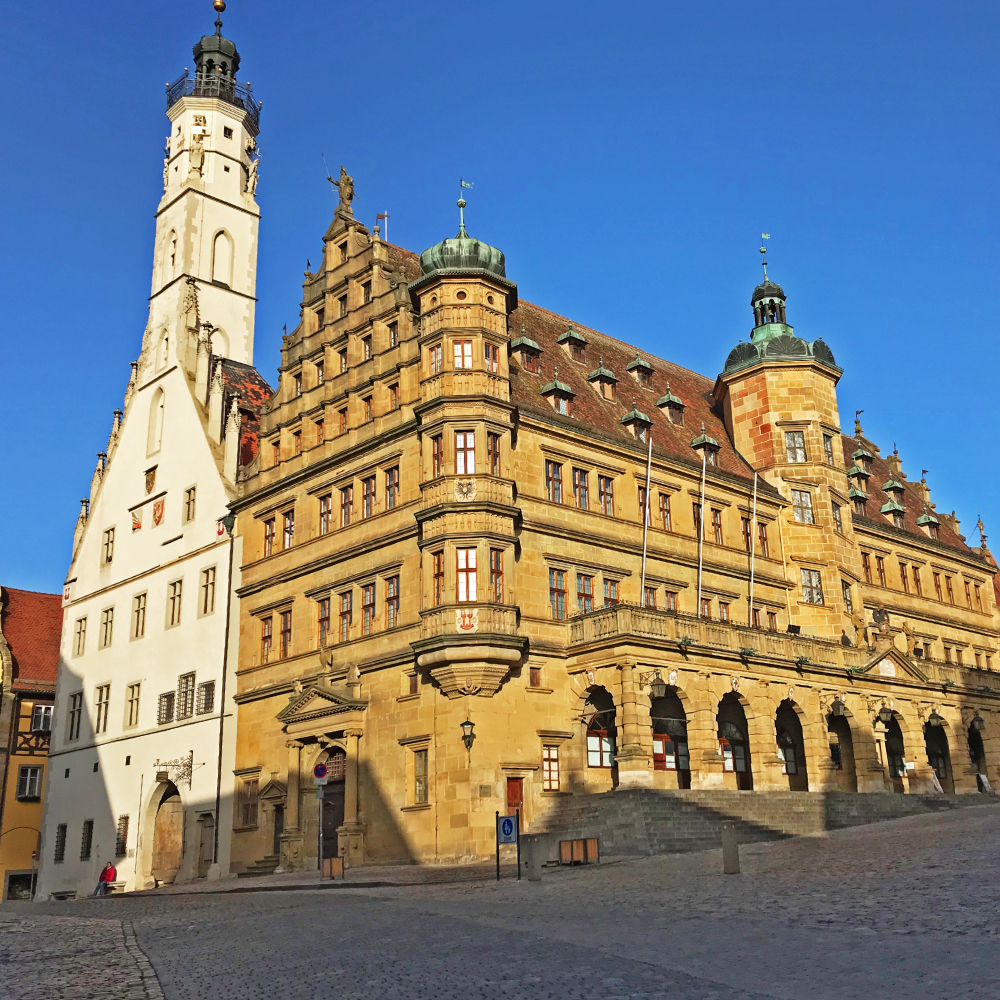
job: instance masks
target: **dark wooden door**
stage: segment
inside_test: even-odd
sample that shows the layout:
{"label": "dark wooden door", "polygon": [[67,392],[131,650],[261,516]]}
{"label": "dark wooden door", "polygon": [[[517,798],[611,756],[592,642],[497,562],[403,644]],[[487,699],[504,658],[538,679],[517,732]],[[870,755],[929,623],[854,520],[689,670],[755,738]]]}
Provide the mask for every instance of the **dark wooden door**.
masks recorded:
{"label": "dark wooden door", "polygon": [[337,830],[344,824],[345,808],[345,787],[343,781],[329,782],[324,788],[323,807],[323,858],[335,857],[339,855],[339,847]]}
{"label": "dark wooden door", "polygon": [[274,817],[273,830],[273,841],[272,854],[280,857],[281,849],[281,837],[283,833],[284,823],[284,809],[280,806],[276,806],[273,813]]}
{"label": "dark wooden door", "polygon": [[513,815],[516,810],[520,810],[521,826],[523,826],[524,811],[523,806],[523,785],[524,779],[521,777],[508,777],[506,785],[507,803],[507,815]]}

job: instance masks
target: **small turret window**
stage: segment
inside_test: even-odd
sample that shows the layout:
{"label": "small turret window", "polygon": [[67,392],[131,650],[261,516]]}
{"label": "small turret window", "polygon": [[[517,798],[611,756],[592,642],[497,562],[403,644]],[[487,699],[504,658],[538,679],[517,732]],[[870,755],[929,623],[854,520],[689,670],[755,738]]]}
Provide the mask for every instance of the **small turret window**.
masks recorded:
{"label": "small turret window", "polygon": [[467,297],[467,293],[461,290],[456,293],[456,298],[459,300],[465,300]]}
{"label": "small turret window", "polygon": [[787,461],[791,463],[806,463],[807,457],[804,436],[804,432],[800,431],[786,431],[785,437]]}

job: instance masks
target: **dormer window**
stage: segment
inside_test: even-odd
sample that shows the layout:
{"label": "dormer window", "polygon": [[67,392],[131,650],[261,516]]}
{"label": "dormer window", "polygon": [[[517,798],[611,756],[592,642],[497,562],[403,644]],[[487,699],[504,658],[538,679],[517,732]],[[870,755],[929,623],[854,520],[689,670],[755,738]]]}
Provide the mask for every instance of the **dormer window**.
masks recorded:
{"label": "dormer window", "polygon": [[665,394],[656,401],[656,405],[661,411],[666,413],[667,417],[672,424],[683,427],[685,422],[684,413],[685,405],[681,399],[672,393],[668,382]]}
{"label": "dormer window", "polygon": [[522,366],[525,371],[535,373],[539,373],[539,358],[537,353],[526,351],[522,355]]}
{"label": "dormer window", "polygon": [[631,410],[621,418],[621,423],[629,429],[637,440],[644,443],[647,441],[647,434],[652,422],[648,416],[637,409],[634,398]]}
{"label": "dormer window", "polygon": [[601,358],[599,367],[588,375],[588,381],[596,387],[601,397],[610,401],[614,401],[616,397],[616,390],[617,378],[612,372],[603,366],[603,358]]}
{"label": "dormer window", "polygon": [[565,346],[572,360],[581,363],[585,361],[585,347],[588,342],[586,338],[580,333],[576,331],[571,323],[568,330],[562,334],[557,339],[558,343]]}
{"label": "dormer window", "polygon": [[522,323],[521,336],[510,343],[510,350],[512,354],[517,354],[523,369],[528,372],[539,373],[539,356],[541,352],[539,344],[526,336],[525,325]]}
{"label": "dormer window", "polygon": [[637,352],[634,360],[627,365],[626,369],[640,386],[647,389],[652,388],[652,383],[653,369],[648,363],[641,359]]}
{"label": "dormer window", "polygon": [[691,441],[691,448],[701,455],[706,465],[714,467],[717,465],[717,454],[720,447],[718,442],[706,433],[704,423],[702,423],[701,434]]}
{"label": "dormer window", "polygon": [[939,523],[937,519],[925,506],[925,512],[916,519],[917,525],[925,530],[930,539],[939,540]]}
{"label": "dormer window", "polygon": [[540,390],[540,394],[547,399],[557,413],[567,416],[572,415],[572,405],[575,394],[570,386],[558,379],[558,372],[556,368],[552,381],[546,385]]}

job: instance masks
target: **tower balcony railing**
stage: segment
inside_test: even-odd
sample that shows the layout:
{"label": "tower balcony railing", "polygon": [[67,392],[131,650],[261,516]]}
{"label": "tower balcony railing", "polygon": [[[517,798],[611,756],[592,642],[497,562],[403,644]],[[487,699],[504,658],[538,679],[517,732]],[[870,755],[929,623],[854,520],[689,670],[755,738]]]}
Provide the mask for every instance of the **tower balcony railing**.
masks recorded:
{"label": "tower balcony railing", "polygon": [[245,110],[255,130],[259,128],[261,105],[254,97],[249,84],[242,84],[217,74],[202,78],[190,76],[186,69],[184,75],[166,87],[168,110],[184,96],[215,98]]}

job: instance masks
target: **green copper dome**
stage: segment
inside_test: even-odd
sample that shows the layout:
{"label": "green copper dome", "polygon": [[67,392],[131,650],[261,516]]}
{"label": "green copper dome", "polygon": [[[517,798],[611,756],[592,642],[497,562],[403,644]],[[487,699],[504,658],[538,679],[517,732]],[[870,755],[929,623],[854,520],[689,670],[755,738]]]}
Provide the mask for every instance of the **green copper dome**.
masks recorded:
{"label": "green copper dome", "polygon": [[483,270],[505,279],[505,259],[502,251],[468,235],[463,223],[454,239],[446,239],[425,250],[420,257],[421,274],[426,275],[439,271],[460,270]]}

